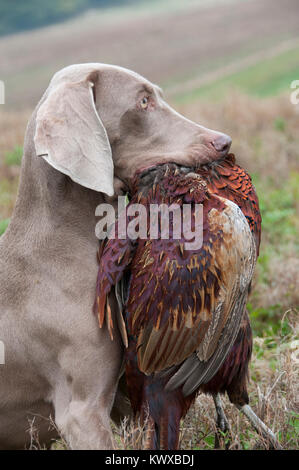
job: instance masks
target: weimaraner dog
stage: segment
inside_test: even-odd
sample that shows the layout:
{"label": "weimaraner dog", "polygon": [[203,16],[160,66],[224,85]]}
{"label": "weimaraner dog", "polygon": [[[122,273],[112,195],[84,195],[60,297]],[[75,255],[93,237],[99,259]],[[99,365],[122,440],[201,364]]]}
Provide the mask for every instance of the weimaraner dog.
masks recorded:
{"label": "weimaraner dog", "polygon": [[172,109],[163,99],[161,89],[134,72],[115,66],[93,63],[69,66],[55,75],[33,114],[26,133],[20,183],[16,205],[9,227],[0,241],[0,340],[5,349],[5,362],[0,368],[0,449],[23,448],[30,442],[29,422],[34,419],[39,429],[39,442],[48,446],[54,434],[49,428],[48,418],[52,416],[59,431],[72,449],[113,449],[110,415],[116,395],[122,358],[121,341],[112,342],[106,330],[101,330],[92,312],[98,265],[96,256],[99,242],[95,234],[96,219],[95,210],[99,203],[109,200],[125,191],[128,183],[138,169],[164,162],[175,162],[189,167],[224,156],[229,150],[231,139],[224,134],[207,129],[185,118]]}

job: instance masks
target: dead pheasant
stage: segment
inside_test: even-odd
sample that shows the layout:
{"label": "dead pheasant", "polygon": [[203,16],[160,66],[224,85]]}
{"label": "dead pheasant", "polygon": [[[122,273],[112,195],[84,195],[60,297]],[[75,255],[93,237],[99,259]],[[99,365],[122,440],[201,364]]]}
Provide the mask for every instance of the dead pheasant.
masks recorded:
{"label": "dead pheasant", "polygon": [[278,446],[275,436],[253,413],[249,405],[246,385],[252,345],[252,336],[246,305],[260,241],[260,217],[257,198],[249,176],[235,164],[233,156],[229,156],[221,163],[211,164],[195,172],[172,164],[164,165],[137,175],[134,182],[130,204],[141,203],[150,217],[150,204],[191,205],[192,230],[195,230],[195,203],[203,206],[203,245],[195,250],[186,250],[185,244],[188,240],[182,235],[180,239],[175,239],[171,225],[168,239],[161,239],[161,222],[157,239],[150,239],[148,228],[147,239],[117,239],[105,241],[101,247],[100,266],[98,277],[96,307],[101,328],[106,318],[111,338],[115,327],[110,304],[111,296],[115,295],[119,306],[118,324],[127,348],[125,356],[127,384],[133,411],[143,419],[147,418],[147,448],[176,449],[179,444],[179,425],[199,391],[212,394],[215,400],[219,428],[226,430],[227,424],[221,405],[219,393],[227,392],[231,401],[247,415],[256,429],[266,437],[272,445]]}

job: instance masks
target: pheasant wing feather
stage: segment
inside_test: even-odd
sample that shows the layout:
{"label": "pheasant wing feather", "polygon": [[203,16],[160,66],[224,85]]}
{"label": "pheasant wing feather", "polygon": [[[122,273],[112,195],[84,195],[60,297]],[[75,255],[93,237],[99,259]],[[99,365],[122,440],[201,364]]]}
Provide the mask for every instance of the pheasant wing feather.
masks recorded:
{"label": "pheasant wing feather", "polygon": [[[224,351],[229,349],[237,334],[242,317],[243,308],[252,274],[254,262],[254,242],[245,218],[237,206],[229,201],[222,200],[226,206],[223,211],[212,209],[209,213],[210,232],[201,249],[195,253],[184,252],[180,246],[176,246],[176,254],[170,248],[175,246],[173,241],[158,264],[155,250],[159,244],[148,241],[136,256],[132,272],[131,288],[134,295],[130,296],[126,311],[128,317],[129,333],[138,337],[138,365],[141,371],[148,375],[182,363],[193,354],[197,355],[202,377],[208,377],[215,374],[225,359]],[[145,286],[146,278],[150,283]]]}

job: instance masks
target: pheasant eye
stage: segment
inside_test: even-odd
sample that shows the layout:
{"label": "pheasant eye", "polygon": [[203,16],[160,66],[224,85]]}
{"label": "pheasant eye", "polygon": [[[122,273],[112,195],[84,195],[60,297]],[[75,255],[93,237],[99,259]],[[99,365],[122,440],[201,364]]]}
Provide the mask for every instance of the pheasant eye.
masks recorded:
{"label": "pheasant eye", "polygon": [[141,106],[143,109],[147,109],[149,101],[147,97],[144,97],[141,101]]}

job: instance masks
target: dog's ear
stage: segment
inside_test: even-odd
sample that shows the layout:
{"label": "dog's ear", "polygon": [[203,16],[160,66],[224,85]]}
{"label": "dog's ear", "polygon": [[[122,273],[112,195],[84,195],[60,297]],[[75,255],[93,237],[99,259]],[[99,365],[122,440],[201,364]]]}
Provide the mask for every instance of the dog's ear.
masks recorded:
{"label": "dog's ear", "polygon": [[70,177],[74,181],[86,187],[112,196],[114,192],[113,187],[113,167],[112,152],[106,131],[96,109],[93,90],[95,85],[90,77],[83,81],[70,83],[64,83],[49,89],[49,94],[38,110],[36,120],[36,130],[34,139],[37,156],[42,156],[51,166]]}

